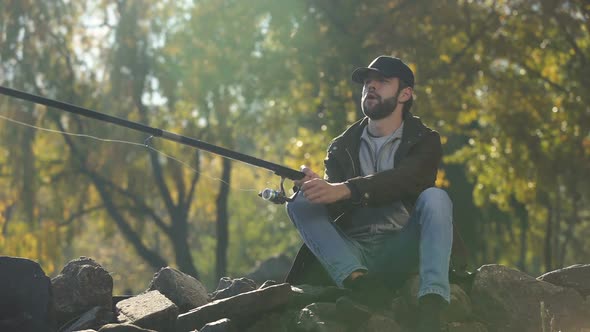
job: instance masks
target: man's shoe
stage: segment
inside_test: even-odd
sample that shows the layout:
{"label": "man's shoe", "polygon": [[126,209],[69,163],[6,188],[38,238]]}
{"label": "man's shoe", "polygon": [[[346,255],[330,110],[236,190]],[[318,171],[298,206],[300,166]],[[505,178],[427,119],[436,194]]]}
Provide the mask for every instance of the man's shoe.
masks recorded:
{"label": "man's shoe", "polygon": [[417,331],[420,332],[441,332],[440,324],[441,326],[441,312],[447,304],[446,300],[439,295],[435,294],[428,294],[419,298],[418,302],[419,304],[419,319]]}

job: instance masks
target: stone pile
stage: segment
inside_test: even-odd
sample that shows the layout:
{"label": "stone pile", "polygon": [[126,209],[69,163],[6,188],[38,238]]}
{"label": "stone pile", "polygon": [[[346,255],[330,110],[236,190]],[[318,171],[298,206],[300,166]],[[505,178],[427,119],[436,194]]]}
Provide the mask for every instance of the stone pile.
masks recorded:
{"label": "stone pile", "polygon": [[[275,331],[284,332],[411,331],[416,322],[418,277],[412,278],[392,297],[390,306],[383,311],[360,310],[349,312],[342,310],[349,291],[332,287],[293,285],[272,281],[258,283],[248,278],[222,278],[216,290],[211,293],[196,279],[170,267],[160,269],[144,292],[135,296],[112,296],[113,282],[109,272],[92,259],[83,257],[69,262],[57,277],[50,280],[37,263],[23,258],[0,257],[0,331],[70,332],[77,331],[89,332],[126,331],[199,332]],[[500,265],[485,265],[479,268],[471,281],[452,285],[452,301],[443,314],[443,330],[448,332],[479,331],[552,332],[561,331],[590,332],[590,264],[572,266],[551,272],[535,278],[517,270]]]}

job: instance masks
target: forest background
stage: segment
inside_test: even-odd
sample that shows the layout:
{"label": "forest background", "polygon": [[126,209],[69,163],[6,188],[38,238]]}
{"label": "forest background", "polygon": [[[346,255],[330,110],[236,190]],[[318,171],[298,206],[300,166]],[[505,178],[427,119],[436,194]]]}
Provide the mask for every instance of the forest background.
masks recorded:
{"label": "forest background", "polygon": [[[455,204],[455,220],[470,250],[470,268],[487,263],[503,263],[534,275],[576,263],[590,263],[590,62],[590,5],[587,1],[519,0],[289,0],[195,1],[86,0],[4,0],[0,2],[0,84],[71,103],[202,140],[294,168],[304,164],[321,172],[326,148],[331,139],[363,114],[359,110],[360,87],[350,81],[350,72],[381,54],[397,55],[410,64],[416,75],[414,113],[442,134],[445,156],[436,184],[448,190]],[[269,172],[173,143],[152,139],[152,150],[143,145],[146,135],[0,95],[0,254],[36,259],[49,275],[56,275],[66,262],[81,255],[93,257],[114,274],[116,292],[144,290],[153,273],[167,264],[202,279],[211,289],[220,276],[242,276],[261,260],[283,253],[292,258],[301,242],[282,207],[261,200],[256,194],[265,187],[277,187],[279,179]]]}

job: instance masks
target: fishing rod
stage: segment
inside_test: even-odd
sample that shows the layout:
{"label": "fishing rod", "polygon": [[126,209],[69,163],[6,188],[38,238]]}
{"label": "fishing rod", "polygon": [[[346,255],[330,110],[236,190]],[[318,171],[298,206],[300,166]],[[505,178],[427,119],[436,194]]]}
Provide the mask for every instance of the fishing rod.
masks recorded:
{"label": "fishing rod", "polygon": [[287,167],[215,145],[193,138],[177,134],[167,131],[117,117],[105,114],[92,110],[71,104],[14,89],[0,86],[0,93],[12,97],[68,112],[101,121],[106,122],[138,131],[151,135],[147,141],[153,137],[158,137],[219,155],[230,159],[235,160],[272,171],[277,175],[281,177],[280,189],[276,190],[267,188],[258,194],[262,198],[277,204],[282,204],[291,200],[287,195],[284,188],[284,183],[285,179],[297,180],[302,179],[305,175],[304,173]]}

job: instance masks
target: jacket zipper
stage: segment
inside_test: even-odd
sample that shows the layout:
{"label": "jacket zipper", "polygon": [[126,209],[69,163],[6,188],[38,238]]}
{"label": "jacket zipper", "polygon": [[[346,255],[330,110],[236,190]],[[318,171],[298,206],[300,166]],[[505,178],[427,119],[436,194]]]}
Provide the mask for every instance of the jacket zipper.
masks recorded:
{"label": "jacket zipper", "polygon": [[355,169],[354,159],[353,159],[351,154],[348,149],[349,148],[345,148],[346,153],[347,151],[348,156],[349,156],[353,171],[353,175],[356,176],[357,176],[356,167]]}

